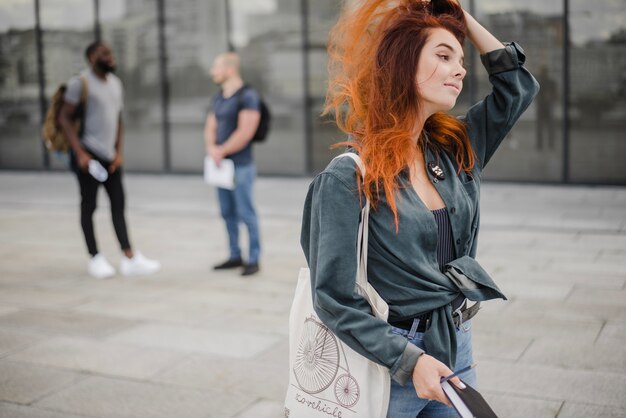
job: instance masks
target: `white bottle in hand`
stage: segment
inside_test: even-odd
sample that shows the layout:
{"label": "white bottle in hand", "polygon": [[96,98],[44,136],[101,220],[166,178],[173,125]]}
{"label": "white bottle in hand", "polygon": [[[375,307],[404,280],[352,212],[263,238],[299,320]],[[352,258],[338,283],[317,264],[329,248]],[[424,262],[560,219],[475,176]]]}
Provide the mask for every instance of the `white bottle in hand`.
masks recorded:
{"label": "white bottle in hand", "polygon": [[105,182],[108,178],[108,174],[107,170],[103,167],[101,163],[94,159],[91,159],[89,162],[88,171],[90,175],[100,182]]}

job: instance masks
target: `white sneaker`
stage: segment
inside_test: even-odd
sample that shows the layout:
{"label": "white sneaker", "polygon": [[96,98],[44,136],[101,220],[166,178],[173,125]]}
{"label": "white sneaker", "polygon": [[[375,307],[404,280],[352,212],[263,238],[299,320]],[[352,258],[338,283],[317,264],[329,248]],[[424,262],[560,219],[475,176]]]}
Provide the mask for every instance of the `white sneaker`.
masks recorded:
{"label": "white sneaker", "polygon": [[122,256],[120,267],[121,273],[125,276],[132,276],[153,274],[159,271],[162,265],[158,261],[146,258],[139,251],[135,251],[133,257],[129,258],[125,256]]}
{"label": "white sneaker", "polygon": [[97,254],[91,258],[88,265],[88,273],[93,277],[99,279],[103,279],[111,277],[115,274],[115,269],[109,262],[102,254]]}

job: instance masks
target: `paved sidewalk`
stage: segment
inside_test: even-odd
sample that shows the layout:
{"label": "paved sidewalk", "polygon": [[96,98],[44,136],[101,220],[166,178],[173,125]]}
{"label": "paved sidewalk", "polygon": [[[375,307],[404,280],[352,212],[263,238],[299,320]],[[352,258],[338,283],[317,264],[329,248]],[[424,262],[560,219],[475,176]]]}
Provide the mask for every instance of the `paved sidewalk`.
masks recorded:
{"label": "paved sidewalk", "polygon": [[[287,375],[287,331],[288,313],[299,267],[305,264],[299,245],[301,207],[309,179],[260,178],[257,189],[264,249],[261,274],[244,280],[234,272],[214,273],[209,267],[226,256],[225,232],[218,215],[214,193],[195,176],[127,175],[128,217],[132,242],[146,255],[162,260],[162,272],[149,278],[94,280],[85,275],[86,257],[78,220],[77,184],[70,174],[0,172],[0,418],[134,417],[191,418],[195,417],[280,418]],[[482,231],[478,258],[499,284],[510,300],[488,302],[474,322],[475,350],[480,387],[500,417],[626,417],[626,188],[599,188],[485,184],[482,193]],[[118,265],[120,258],[103,192],[97,214],[97,234],[102,252]]]}

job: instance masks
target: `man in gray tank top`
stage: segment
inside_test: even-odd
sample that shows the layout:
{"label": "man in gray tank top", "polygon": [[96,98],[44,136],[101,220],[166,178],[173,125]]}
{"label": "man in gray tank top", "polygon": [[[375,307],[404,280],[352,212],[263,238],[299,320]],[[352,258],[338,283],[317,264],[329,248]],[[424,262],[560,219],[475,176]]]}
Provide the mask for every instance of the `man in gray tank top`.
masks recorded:
{"label": "man in gray tank top", "polygon": [[[96,198],[100,183],[104,186],[110,200],[114,228],[123,254],[120,265],[120,272],[126,276],[156,273],[160,268],[160,262],[144,257],[140,252],[132,249],[129,241],[124,213],[125,198],[122,180],[123,111],[123,87],[119,78],[113,74],[115,67],[115,60],[110,47],[102,41],[96,41],[88,46],[85,53],[90,68],[81,72],[80,76],[72,78],[68,83],[64,98],[65,102],[60,115],[60,123],[71,146],[70,156],[71,166],[78,179],[81,196],[81,224],[88,251],[91,256],[88,266],[89,274],[97,278],[106,278],[115,275],[115,269],[98,250],[94,234],[93,215],[96,208]],[[86,85],[87,93],[83,111],[83,125],[79,134],[73,126],[81,107],[82,85]]]}

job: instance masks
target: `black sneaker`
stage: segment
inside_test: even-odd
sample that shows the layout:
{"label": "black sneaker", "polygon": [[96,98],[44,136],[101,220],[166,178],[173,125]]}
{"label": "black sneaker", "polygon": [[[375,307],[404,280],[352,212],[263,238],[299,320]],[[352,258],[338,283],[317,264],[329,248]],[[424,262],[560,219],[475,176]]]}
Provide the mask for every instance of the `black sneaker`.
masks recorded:
{"label": "black sneaker", "polygon": [[240,257],[236,259],[230,259],[220,264],[214,266],[213,269],[215,270],[219,270],[236,268],[240,267],[244,265],[243,261]]}
{"label": "black sneaker", "polygon": [[243,272],[240,274],[243,276],[247,276],[252,275],[260,271],[258,263],[253,263],[255,264],[245,264],[244,267]]}

